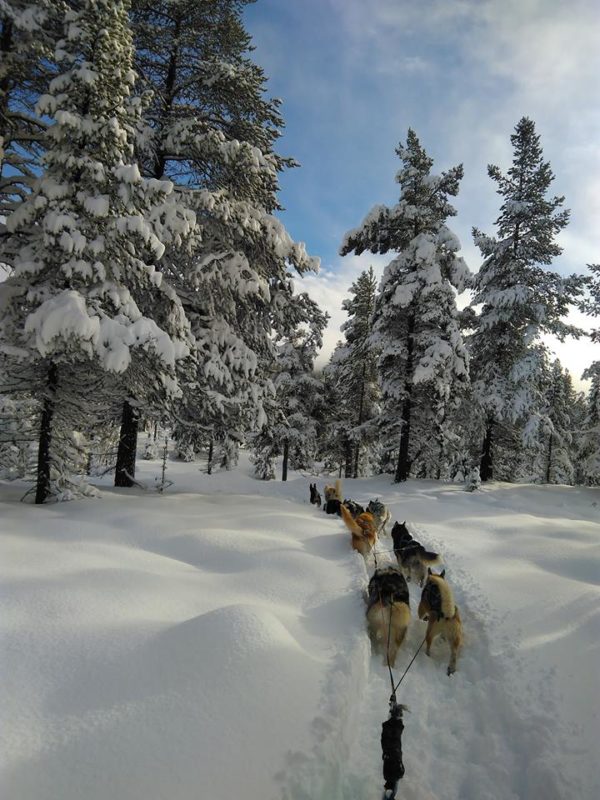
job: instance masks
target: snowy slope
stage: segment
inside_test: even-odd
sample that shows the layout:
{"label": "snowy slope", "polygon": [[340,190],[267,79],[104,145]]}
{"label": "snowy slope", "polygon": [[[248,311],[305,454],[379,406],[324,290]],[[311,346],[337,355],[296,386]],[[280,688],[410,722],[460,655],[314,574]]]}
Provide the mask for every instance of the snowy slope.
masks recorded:
{"label": "snowy slope", "polygon": [[[366,800],[381,797],[380,725],[387,715],[388,672],[370,653],[361,594],[373,566],[351,551],[342,523],[308,505],[308,479],[295,473],[287,484],[256,482],[245,463],[239,471],[205,476],[196,465],[170,463],[169,475],[176,483],[164,494],[103,487],[102,498],[41,508],[18,503],[23,486],[0,484],[1,659],[1,747],[3,795],[18,800],[173,800],[246,798],[250,800]],[[442,642],[434,646],[430,660],[421,651],[402,686],[399,699],[410,707],[404,736],[405,774],[399,797],[417,800],[492,800],[574,798],[586,800],[600,795],[596,750],[599,737],[600,491],[580,488],[494,485],[469,495],[457,487],[424,481],[395,486],[382,477],[345,482],[345,494],[361,501],[381,496],[423,542],[442,551],[464,622],[467,641],[455,676],[446,677],[447,650]],[[424,637],[424,624],[414,619],[395,671],[399,675]],[[150,485],[159,465],[145,463],[140,476]],[[390,539],[380,541],[381,560],[389,558]],[[411,604],[416,618],[417,592],[411,586]]]}

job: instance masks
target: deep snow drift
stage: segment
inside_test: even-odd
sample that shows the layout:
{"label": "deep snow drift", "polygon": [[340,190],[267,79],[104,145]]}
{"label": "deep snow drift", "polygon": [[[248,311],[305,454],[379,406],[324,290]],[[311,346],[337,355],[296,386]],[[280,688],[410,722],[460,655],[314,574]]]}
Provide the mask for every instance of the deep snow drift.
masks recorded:
{"label": "deep snow drift", "polygon": [[[102,487],[102,498],[39,508],[19,503],[24,485],[0,483],[1,669],[0,725],[3,796],[17,800],[214,800],[376,800],[382,792],[380,733],[390,691],[387,671],[371,653],[365,628],[362,592],[374,566],[350,550],[350,538],[338,517],[328,517],[308,504],[308,478],[294,473],[288,483],[255,481],[245,458],[239,471],[206,476],[197,464],[170,463],[168,476],[176,482],[165,494]],[[429,659],[421,651],[402,685],[398,698],[409,706],[403,743],[406,774],[397,796],[411,800],[591,800],[600,795],[597,747],[600,736],[600,491],[595,489],[494,484],[471,494],[458,487],[423,480],[394,485],[385,477],[344,482],[344,495],[361,501],[380,496],[423,543],[441,552],[465,625],[466,643],[454,677],[446,677],[447,645],[437,641]],[[411,584],[413,619],[395,671],[398,678],[423,639],[425,624],[415,619],[419,590]],[[151,487],[160,465],[140,462],[140,478]],[[380,561],[389,559],[390,538],[379,540]]]}

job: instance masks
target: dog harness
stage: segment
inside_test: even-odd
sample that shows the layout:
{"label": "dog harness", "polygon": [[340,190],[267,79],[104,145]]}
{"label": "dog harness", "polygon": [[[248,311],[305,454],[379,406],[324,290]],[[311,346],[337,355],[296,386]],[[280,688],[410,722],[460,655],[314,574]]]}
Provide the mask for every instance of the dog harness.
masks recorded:
{"label": "dog harness", "polygon": [[423,601],[427,602],[432,611],[437,615],[438,619],[444,619],[449,620],[453,618],[454,614],[450,617],[445,616],[442,612],[442,599],[440,590],[436,583],[431,581],[428,581],[423,589],[422,596]]}

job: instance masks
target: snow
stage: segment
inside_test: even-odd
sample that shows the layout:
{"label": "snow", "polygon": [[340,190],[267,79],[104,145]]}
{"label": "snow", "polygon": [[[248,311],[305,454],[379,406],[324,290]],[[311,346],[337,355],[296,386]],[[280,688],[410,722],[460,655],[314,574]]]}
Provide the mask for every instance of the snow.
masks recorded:
{"label": "snow", "polygon": [[[160,462],[138,462],[139,476],[150,491],[111,489],[109,478],[98,480],[102,498],[41,507],[19,503],[25,484],[0,482],[0,554],[2,663],[0,729],[4,794],[20,800],[142,800],[245,797],[249,800],[376,800],[382,792],[380,734],[390,690],[386,668],[369,655],[362,594],[373,567],[354,552],[341,522],[308,504],[308,477],[293,473],[288,483],[255,481],[244,453],[238,471],[207,476],[198,463],[169,462],[167,476],[176,483],[164,493],[151,491]],[[344,482],[344,494],[363,502],[379,496],[427,547],[441,552],[464,624],[466,641],[455,676],[446,677],[447,644],[435,642],[430,659],[420,652],[399,691],[399,700],[408,705],[403,742],[406,773],[397,796],[407,800],[556,800],[593,800],[600,792],[597,752],[600,724],[598,659],[600,635],[600,490],[580,487],[490,484],[469,494],[459,486],[425,480],[392,485],[388,476]],[[425,626],[415,618],[419,591],[410,585],[413,620],[395,672],[397,679],[422,641]],[[380,563],[389,559],[390,539],[379,541]],[[330,478],[316,478],[320,491]]]}

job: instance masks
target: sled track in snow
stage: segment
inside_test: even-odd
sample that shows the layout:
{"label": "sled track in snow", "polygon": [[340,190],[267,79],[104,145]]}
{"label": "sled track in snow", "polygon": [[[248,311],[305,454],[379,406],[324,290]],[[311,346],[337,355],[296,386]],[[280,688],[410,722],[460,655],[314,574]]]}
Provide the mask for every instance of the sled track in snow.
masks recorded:
{"label": "sled track in snow", "polygon": [[[522,708],[511,694],[509,669],[520,669],[516,645],[506,637],[492,639],[498,620],[475,579],[460,567],[460,556],[413,523],[410,530],[424,545],[441,552],[463,621],[465,640],[455,675],[447,677],[448,644],[436,638],[430,659],[422,649],[398,692],[398,701],[409,706],[404,718],[403,755],[406,772],[398,787],[397,800],[562,800],[567,797],[579,797],[576,787],[568,785],[553,755],[565,749],[556,739],[551,697],[545,697],[543,676],[532,676],[534,687],[529,708]],[[382,722],[387,718],[390,690],[389,675],[379,656],[371,656],[365,624],[364,633],[341,643],[323,687],[320,713],[311,726],[315,744],[310,753],[291,753],[279,776],[283,800],[381,800],[383,789],[380,737]],[[426,625],[416,617],[421,588],[409,583],[412,620],[394,671],[396,682],[423,640]],[[375,565],[356,555],[352,591],[362,594]],[[394,563],[393,556],[383,552],[378,558],[379,564]],[[382,552],[392,543],[388,536],[378,544]],[[328,519],[322,528],[336,534]]]}

